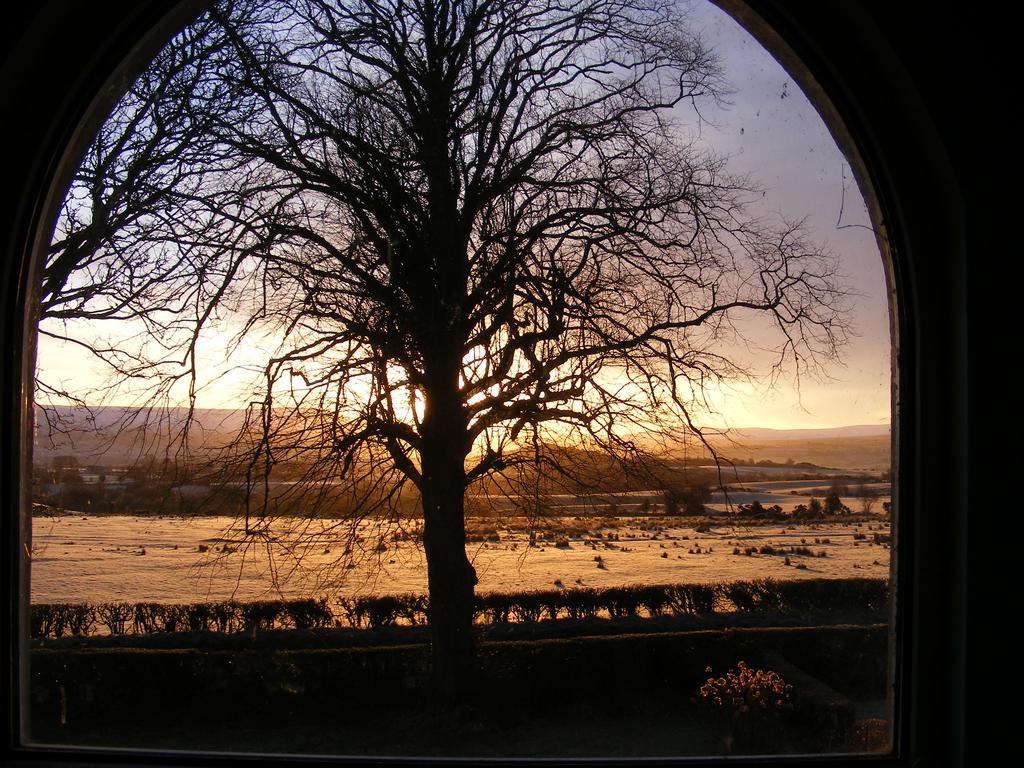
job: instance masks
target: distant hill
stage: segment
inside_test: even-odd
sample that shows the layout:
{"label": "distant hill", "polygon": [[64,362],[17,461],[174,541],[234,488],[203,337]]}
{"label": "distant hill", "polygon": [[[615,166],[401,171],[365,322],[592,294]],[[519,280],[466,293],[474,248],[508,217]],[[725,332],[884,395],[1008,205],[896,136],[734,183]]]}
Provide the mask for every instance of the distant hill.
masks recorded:
{"label": "distant hill", "polygon": [[[172,437],[179,434],[185,423],[187,409],[175,408],[141,414],[124,408],[106,406],[90,409],[67,407],[52,409],[51,415],[59,424],[60,430],[52,429],[40,408],[36,413],[35,461],[46,464],[56,455],[74,455],[81,463],[114,466],[129,465],[144,456],[162,457]],[[712,443],[721,454],[736,459],[806,462],[829,467],[882,470],[890,466],[890,429],[888,425],[857,425],[837,428],[781,430],[760,428],[733,429],[728,438],[713,439]],[[196,450],[217,448],[232,443],[243,423],[245,411],[224,409],[196,409],[189,439]]]}
{"label": "distant hill", "polygon": [[[34,460],[45,464],[56,455],[74,455],[80,462],[111,466],[128,465],[146,456],[162,457],[184,428],[189,412],[184,408],[154,409],[146,411],[108,406],[87,408],[63,406],[54,408],[36,408],[35,419]],[[244,411],[224,409],[195,409],[190,427],[190,444],[198,450],[215,448],[230,444],[244,423]]]}
{"label": "distant hill", "polygon": [[740,460],[769,461],[784,463],[790,461],[795,463],[806,462],[825,467],[882,471],[891,467],[891,435],[890,426],[864,426],[818,429],[779,430],[752,428],[734,431],[727,439],[712,440],[712,444],[724,455]]}
{"label": "distant hill", "polygon": [[856,438],[890,437],[891,429],[889,424],[882,425],[859,425],[829,428],[779,430],[753,427],[734,430],[734,436],[738,441],[763,442]]}

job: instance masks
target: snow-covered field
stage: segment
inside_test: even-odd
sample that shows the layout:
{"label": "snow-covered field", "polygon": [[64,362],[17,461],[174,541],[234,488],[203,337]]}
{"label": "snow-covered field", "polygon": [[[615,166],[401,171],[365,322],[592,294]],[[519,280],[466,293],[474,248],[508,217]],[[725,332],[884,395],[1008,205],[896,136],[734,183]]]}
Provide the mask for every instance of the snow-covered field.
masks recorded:
{"label": "snow-covered field", "polygon": [[[80,516],[34,518],[30,597],[34,603],[61,602],[144,601],[182,603],[208,600],[426,592],[426,565],[420,538],[408,534],[382,548],[380,532],[367,522],[354,531],[316,521],[286,520],[285,525],[308,525],[304,535],[279,529],[271,539],[246,537],[231,518]],[[531,542],[527,531],[497,527],[497,537],[467,545],[479,577],[478,592],[497,592],[638,584],[715,582],[770,577],[781,580],[807,578],[888,577],[890,548],[873,538],[889,534],[888,522],[786,527],[782,525],[742,528],[724,524],[702,533],[686,527],[662,527],[655,518],[621,518],[610,528],[605,520],[592,517],[589,532]],[[810,547],[815,556],[791,555],[788,567],[782,555],[742,555],[744,547]],[[782,493],[794,504],[801,500],[786,489]],[[577,531],[589,525],[576,519],[572,525]],[[767,505],[772,503],[763,492],[756,495]]]}
{"label": "snow-covered field", "polygon": [[[727,484],[728,494],[720,489],[711,495],[705,506],[710,514],[733,512],[738,505],[758,500],[766,507],[778,504],[787,514],[800,504],[808,504],[813,496],[821,502],[830,491],[832,481],[826,477],[818,477],[814,479],[754,481]],[[649,511],[655,513],[664,510],[664,496],[662,491],[651,490],[584,495],[558,494],[544,496],[544,504],[554,513],[568,515],[592,515],[599,512],[621,515],[639,515]],[[864,483],[848,486],[851,492],[843,497],[843,502],[855,512],[861,511],[861,504],[856,495],[859,489],[870,489],[875,495],[874,512],[880,512],[882,503],[890,500],[891,487],[889,483]],[[518,506],[528,506],[532,499],[523,499],[469,495],[469,501],[478,503],[482,508],[510,514]],[[762,470],[774,468],[756,468],[761,475]]]}
{"label": "snow-covered field", "polygon": [[[727,497],[722,491],[713,494],[705,506],[712,512],[726,512],[740,504],[748,504],[755,500],[759,501],[766,507],[778,504],[787,515],[799,504],[808,504],[811,497],[815,497],[821,502],[830,491],[830,482],[821,480],[784,480],[747,482],[732,485]],[[873,509],[876,513],[882,509],[882,503],[890,501],[891,487],[889,483],[869,483],[852,488],[866,488],[876,494]],[[861,502],[853,495],[844,495],[842,501],[855,512],[861,512]]]}

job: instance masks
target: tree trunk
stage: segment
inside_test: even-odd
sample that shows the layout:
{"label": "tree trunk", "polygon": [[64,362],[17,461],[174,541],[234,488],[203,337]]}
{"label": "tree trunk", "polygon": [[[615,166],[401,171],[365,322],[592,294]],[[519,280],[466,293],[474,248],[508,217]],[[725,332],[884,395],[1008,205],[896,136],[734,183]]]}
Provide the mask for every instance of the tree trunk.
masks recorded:
{"label": "tree trunk", "polygon": [[467,422],[455,385],[428,390],[422,432],[422,490],[424,525],[424,544],[428,566],[429,612],[434,690],[439,707],[449,709],[467,703],[473,694],[476,672],[472,621],[476,572],[466,556],[464,506],[466,440]]}

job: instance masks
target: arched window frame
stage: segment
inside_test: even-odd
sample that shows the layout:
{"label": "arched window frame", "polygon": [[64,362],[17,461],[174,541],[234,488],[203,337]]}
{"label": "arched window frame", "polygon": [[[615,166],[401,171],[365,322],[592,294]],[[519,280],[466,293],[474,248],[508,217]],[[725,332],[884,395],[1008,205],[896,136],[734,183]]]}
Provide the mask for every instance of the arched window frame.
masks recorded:
{"label": "arched window frame", "polygon": [[[909,73],[887,37],[916,11],[892,11],[890,21],[866,0],[841,5],[777,0],[723,0],[719,3],[774,53],[812,98],[852,163],[876,223],[885,233],[891,293],[894,297],[894,468],[898,480],[895,559],[897,594],[893,651],[898,659],[896,756],[881,762],[904,765],[930,758],[945,764],[965,755],[966,620],[968,469],[967,221],[965,192],[924,86]],[[26,648],[18,627],[26,626],[28,573],[23,536],[27,521],[31,434],[28,401],[35,326],[30,314],[33,256],[42,249],[66,182],[91,134],[127,84],[165,40],[206,5],[198,0],[79,4],[50,1],[10,12],[0,75],[8,111],[8,139],[2,150],[7,170],[0,279],[4,294],[0,310],[0,397],[0,493],[8,511],[0,525],[3,595],[2,645],[8,662],[0,672],[7,737],[4,758],[34,761],[47,755],[18,749]]]}

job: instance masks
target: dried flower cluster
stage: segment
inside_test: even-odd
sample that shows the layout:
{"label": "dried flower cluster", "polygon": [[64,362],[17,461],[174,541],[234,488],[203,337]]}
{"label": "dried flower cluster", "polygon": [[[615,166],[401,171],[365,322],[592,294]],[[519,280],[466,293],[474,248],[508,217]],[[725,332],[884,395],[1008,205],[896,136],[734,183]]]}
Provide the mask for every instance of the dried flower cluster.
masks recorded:
{"label": "dried flower cluster", "polygon": [[[792,685],[787,684],[777,672],[751,669],[741,660],[737,666],[737,670],[730,670],[722,677],[709,677],[699,691],[699,700],[704,705],[736,715],[751,712],[780,712],[792,710],[791,696]],[[704,672],[712,674],[712,667],[707,667]]]}

